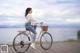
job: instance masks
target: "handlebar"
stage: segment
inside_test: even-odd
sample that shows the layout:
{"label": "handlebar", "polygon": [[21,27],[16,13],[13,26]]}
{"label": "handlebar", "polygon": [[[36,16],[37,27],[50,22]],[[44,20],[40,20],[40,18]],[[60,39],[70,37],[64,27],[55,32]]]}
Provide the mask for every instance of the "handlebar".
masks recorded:
{"label": "handlebar", "polygon": [[35,23],[35,25],[40,26],[44,25],[43,24],[43,22],[39,22],[41,23]]}

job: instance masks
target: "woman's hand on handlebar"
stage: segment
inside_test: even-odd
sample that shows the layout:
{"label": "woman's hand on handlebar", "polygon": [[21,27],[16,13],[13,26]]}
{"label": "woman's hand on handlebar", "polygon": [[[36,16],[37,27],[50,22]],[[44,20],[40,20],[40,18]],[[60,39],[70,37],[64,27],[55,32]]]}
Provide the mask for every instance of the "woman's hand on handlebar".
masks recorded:
{"label": "woman's hand on handlebar", "polygon": [[40,26],[42,26],[43,22],[39,22],[41,23],[35,23],[35,25]]}

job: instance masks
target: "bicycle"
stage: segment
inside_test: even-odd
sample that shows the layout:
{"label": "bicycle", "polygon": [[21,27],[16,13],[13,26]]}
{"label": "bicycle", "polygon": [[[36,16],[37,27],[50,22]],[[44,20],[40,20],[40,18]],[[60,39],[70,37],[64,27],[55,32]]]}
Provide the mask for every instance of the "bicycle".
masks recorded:
{"label": "bicycle", "polygon": [[[15,51],[20,53],[21,52],[26,52],[29,48],[31,44],[32,43],[27,43],[28,41],[32,41],[31,40],[30,36],[32,35],[30,31],[28,30],[26,31],[19,31],[19,33],[14,37],[13,42],[13,47]],[[52,35],[48,32],[48,26],[42,26],[42,23],[40,27],[41,27],[40,35],[39,33],[40,36],[41,34],[40,40],[37,42],[40,42],[40,45],[42,49],[47,50],[51,48],[53,41]]]}

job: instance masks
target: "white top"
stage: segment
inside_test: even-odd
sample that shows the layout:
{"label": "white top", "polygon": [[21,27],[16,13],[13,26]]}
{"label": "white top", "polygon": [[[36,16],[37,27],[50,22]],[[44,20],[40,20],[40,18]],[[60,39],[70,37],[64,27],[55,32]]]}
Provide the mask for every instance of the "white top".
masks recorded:
{"label": "white top", "polygon": [[32,14],[28,14],[26,17],[26,22],[28,22],[26,23],[31,22],[32,26],[33,25],[37,22],[36,21],[32,16]]}

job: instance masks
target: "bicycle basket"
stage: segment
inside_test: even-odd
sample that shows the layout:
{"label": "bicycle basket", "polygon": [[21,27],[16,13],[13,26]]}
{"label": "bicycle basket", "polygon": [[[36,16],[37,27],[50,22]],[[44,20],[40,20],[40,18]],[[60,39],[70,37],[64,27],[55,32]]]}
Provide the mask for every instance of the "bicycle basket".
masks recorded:
{"label": "bicycle basket", "polygon": [[43,31],[47,32],[48,30],[48,26],[42,26],[42,31]]}

